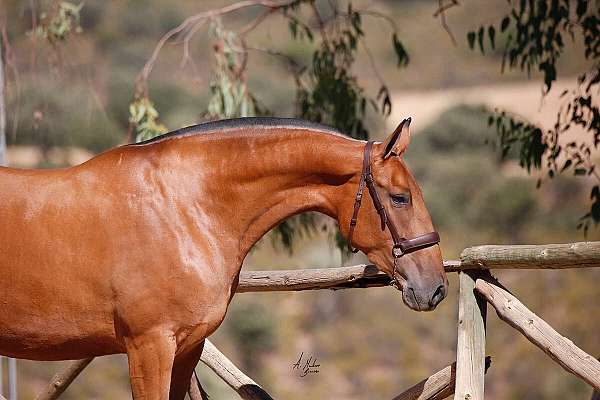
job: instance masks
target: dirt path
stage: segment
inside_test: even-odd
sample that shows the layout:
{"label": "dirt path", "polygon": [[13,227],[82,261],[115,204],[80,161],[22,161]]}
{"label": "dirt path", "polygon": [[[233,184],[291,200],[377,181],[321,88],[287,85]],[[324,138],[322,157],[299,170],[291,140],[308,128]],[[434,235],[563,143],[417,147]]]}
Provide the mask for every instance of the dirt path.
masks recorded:
{"label": "dirt path", "polygon": [[560,103],[559,96],[565,90],[575,86],[576,81],[572,79],[564,79],[555,84],[549,95],[542,99],[541,84],[537,81],[526,81],[504,84],[482,85],[470,87],[429,91],[409,91],[401,93],[394,93],[392,97],[394,107],[392,114],[388,120],[390,125],[387,129],[394,129],[397,123],[407,116],[412,116],[416,132],[434,121],[446,110],[461,104],[478,105],[485,104],[491,109],[506,110],[520,115],[532,122],[549,129],[553,126]]}

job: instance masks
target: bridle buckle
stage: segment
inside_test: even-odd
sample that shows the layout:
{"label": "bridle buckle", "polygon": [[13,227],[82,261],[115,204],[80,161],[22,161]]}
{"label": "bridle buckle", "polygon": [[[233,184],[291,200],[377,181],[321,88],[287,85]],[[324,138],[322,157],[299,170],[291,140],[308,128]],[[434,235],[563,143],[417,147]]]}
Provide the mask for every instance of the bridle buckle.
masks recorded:
{"label": "bridle buckle", "polygon": [[392,254],[394,258],[401,258],[405,253],[403,250],[402,245],[400,244],[395,244],[392,249]]}

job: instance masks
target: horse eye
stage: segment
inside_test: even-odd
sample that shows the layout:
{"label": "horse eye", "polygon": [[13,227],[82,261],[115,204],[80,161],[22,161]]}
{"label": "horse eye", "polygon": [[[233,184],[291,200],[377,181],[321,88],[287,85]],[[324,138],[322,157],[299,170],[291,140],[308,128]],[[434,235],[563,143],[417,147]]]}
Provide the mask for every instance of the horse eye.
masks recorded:
{"label": "horse eye", "polygon": [[391,195],[392,203],[393,206],[397,207],[401,207],[406,206],[410,204],[410,194],[394,194],[396,195]]}

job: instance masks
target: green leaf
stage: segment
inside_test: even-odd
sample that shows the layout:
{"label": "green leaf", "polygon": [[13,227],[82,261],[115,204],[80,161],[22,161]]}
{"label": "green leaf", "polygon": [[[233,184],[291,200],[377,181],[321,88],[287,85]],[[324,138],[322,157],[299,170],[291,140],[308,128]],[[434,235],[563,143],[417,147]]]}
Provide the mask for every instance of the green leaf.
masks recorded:
{"label": "green leaf", "polygon": [[307,26],[304,28],[305,32],[305,33],[309,41],[312,42],[314,41],[314,37],[311,29]]}
{"label": "green leaf", "polygon": [[480,27],[480,28],[477,35],[478,40],[478,44],[481,52],[484,53],[484,45],[483,41],[484,37],[484,31],[485,33],[484,27]]}
{"label": "green leaf", "polygon": [[393,45],[397,58],[397,65],[398,67],[402,67],[408,65],[409,61],[409,56],[404,46],[400,41],[396,33],[394,33],[392,37]]}
{"label": "green leaf", "polygon": [[503,32],[509,27],[510,23],[510,18],[509,16],[505,16],[502,21],[501,24],[501,32]]}
{"label": "green leaf", "polygon": [[592,220],[593,220],[596,225],[600,222],[600,198],[598,197],[597,196],[591,207],[590,213],[591,213]]}
{"label": "green leaf", "polygon": [[495,49],[495,34],[496,32],[494,26],[490,25],[488,28],[488,34],[492,49]]}
{"label": "green leaf", "polygon": [[291,19],[289,22],[289,29],[292,37],[295,39],[297,38],[298,30],[298,23],[295,19]]}
{"label": "green leaf", "polygon": [[474,46],[476,35],[474,31],[471,31],[467,33],[467,36],[468,44],[471,50],[475,47]]}

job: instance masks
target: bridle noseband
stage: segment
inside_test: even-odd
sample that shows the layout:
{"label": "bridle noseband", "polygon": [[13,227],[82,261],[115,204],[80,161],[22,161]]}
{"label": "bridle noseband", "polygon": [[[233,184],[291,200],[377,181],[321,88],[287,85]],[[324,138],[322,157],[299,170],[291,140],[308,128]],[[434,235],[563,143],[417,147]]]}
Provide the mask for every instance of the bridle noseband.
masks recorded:
{"label": "bridle noseband", "polygon": [[354,230],[357,224],[358,215],[361,204],[364,189],[366,185],[373,202],[381,221],[381,226],[382,232],[387,225],[393,240],[394,244],[392,250],[392,255],[394,259],[398,259],[407,254],[438,244],[440,240],[439,234],[435,231],[424,234],[411,239],[407,239],[401,236],[393,222],[388,216],[385,208],[382,204],[375,186],[370,164],[371,152],[373,145],[373,141],[368,141],[365,147],[362,172],[357,193],[356,194],[354,208],[349,230],[348,241],[348,247],[351,252],[356,253],[358,249],[352,249],[352,238]]}

